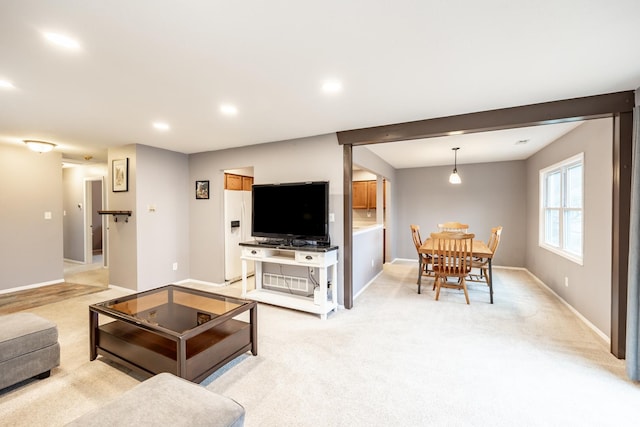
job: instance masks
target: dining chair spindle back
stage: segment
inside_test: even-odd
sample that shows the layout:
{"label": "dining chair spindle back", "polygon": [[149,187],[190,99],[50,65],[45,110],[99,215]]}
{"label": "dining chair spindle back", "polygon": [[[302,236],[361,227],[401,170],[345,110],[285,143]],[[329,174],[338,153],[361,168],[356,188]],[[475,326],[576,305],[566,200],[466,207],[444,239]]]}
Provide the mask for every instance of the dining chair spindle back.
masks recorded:
{"label": "dining chair spindle back", "polygon": [[[431,233],[430,237],[433,241],[432,256],[434,260],[432,265],[432,269],[435,275],[435,283],[436,292],[435,299],[438,300],[441,288],[463,289],[466,303],[469,304],[469,297],[466,282],[466,278],[471,270],[473,254],[472,246],[475,235],[471,233],[461,233],[441,232],[439,233]],[[449,277],[453,277],[459,280],[455,283],[447,282]]]}
{"label": "dining chair spindle back", "polygon": [[[470,274],[469,279],[470,281],[479,282],[486,282],[489,286],[489,280],[491,279],[488,273],[488,268],[489,258],[479,258],[475,257],[472,263],[472,268],[476,268],[480,270],[480,274]],[[492,227],[490,236],[487,245],[491,251],[494,257],[497,249],[500,243],[503,226]]]}
{"label": "dining chair spindle back", "polygon": [[432,262],[432,258],[430,254],[422,253],[420,252],[420,248],[422,245],[422,240],[420,234],[420,227],[417,225],[411,224],[410,227],[413,241],[417,251],[419,264],[418,279],[418,293],[421,294],[421,284],[420,275],[433,276],[433,271],[429,269],[429,266]]}
{"label": "dining chair spindle back", "polygon": [[439,231],[442,232],[451,232],[464,233],[468,233],[469,225],[458,222],[446,222],[444,223],[438,224]]}

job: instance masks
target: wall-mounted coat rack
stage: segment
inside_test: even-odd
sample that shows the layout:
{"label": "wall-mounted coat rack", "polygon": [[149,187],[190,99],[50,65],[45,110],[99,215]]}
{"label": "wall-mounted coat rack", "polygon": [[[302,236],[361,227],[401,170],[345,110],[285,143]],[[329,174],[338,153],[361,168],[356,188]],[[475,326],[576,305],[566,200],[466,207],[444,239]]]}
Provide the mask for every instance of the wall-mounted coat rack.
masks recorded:
{"label": "wall-mounted coat rack", "polygon": [[97,210],[98,214],[103,215],[113,215],[114,219],[114,223],[118,221],[118,216],[125,216],[125,222],[128,222],[128,217],[132,216],[132,211],[128,210],[127,211],[121,210]]}

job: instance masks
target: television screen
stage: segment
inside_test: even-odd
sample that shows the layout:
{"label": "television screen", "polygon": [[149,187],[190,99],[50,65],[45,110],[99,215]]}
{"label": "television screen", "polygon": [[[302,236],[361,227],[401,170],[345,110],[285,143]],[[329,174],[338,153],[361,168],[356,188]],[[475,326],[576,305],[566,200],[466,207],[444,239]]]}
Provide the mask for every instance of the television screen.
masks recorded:
{"label": "television screen", "polygon": [[314,241],[321,243],[329,243],[328,221],[329,182],[316,182],[252,185],[252,236],[291,241],[295,240]]}

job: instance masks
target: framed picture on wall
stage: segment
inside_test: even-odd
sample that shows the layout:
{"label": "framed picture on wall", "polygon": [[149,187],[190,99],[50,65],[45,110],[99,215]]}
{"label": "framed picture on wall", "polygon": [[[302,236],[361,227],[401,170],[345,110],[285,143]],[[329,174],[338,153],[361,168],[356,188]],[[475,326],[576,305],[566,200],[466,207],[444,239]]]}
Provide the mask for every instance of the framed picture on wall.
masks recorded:
{"label": "framed picture on wall", "polygon": [[123,159],[112,160],[112,192],[124,192],[128,191],[128,158]]}
{"label": "framed picture on wall", "polygon": [[208,179],[203,181],[196,181],[196,199],[209,199],[209,183]]}

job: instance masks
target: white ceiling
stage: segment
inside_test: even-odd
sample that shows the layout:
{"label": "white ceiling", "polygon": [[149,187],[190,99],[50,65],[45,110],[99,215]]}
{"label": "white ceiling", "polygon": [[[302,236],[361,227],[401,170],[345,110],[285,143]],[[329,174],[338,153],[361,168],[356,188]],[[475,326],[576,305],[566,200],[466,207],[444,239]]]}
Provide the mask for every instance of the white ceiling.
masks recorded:
{"label": "white ceiling", "polygon": [[367,145],[366,148],[372,151],[396,169],[449,165],[454,164],[455,158],[452,148],[457,147],[457,164],[483,163],[514,160],[524,160],[544,147],[582,124],[582,121],[509,129],[489,132],[465,134],[380,144]]}
{"label": "white ceiling", "polygon": [[[0,89],[0,143],[21,144],[23,139],[42,139],[56,143],[66,158],[79,158],[86,154],[105,159],[107,147],[136,143],[187,153],[193,153],[361,128],[634,89],[640,86],[640,57],[637,46],[640,35],[640,1],[540,0],[536,1],[478,0],[439,1],[325,0],[320,3],[296,0],[246,1],[186,0],[0,0],[0,79],[12,82],[15,89]],[[41,35],[48,30],[77,38],[81,48],[71,52],[51,45]],[[459,162],[479,156],[466,136],[450,145],[461,146]],[[327,78],[340,79],[343,92],[327,96],[320,87]],[[235,104],[239,114],[230,118],[219,113],[220,104]],[[536,138],[518,130],[504,133],[509,141]],[[159,133],[150,124],[158,120],[170,123],[171,130]],[[505,150],[493,145],[484,151],[502,155]],[[451,163],[450,149],[443,155]]]}

